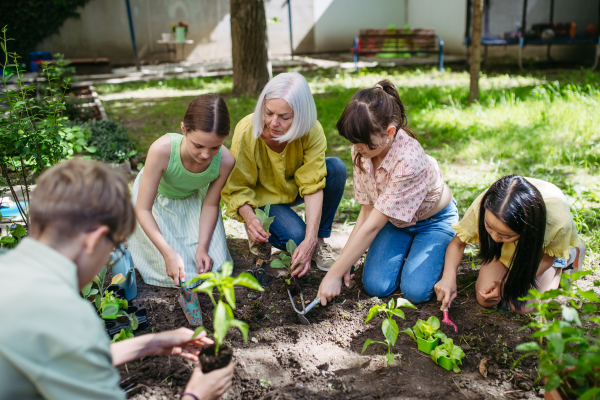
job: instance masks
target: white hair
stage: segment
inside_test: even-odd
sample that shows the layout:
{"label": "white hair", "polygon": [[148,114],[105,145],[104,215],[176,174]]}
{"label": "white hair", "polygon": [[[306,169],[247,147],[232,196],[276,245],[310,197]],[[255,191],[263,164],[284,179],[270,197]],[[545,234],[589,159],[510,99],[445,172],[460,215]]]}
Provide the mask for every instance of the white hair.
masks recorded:
{"label": "white hair", "polygon": [[266,102],[271,99],[283,99],[288,103],[294,113],[292,124],[286,133],[280,137],[276,139],[280,142],[291,142],[306,135],[315,124],[317,119],[317,113],[315,103],[307,81],[302,75],[294,72],[282,73],[274,77],[266,84],[259,97],[255,109],[253,119],[253,134],[256,139],[262,134],[265,126],[264,111]]}

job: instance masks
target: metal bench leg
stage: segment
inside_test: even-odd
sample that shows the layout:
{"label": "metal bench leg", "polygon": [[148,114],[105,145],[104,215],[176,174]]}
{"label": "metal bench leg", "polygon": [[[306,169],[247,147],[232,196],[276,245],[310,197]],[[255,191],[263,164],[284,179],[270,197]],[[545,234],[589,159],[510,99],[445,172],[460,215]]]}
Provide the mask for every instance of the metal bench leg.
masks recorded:
{"label": "metal bench leg", "polygon": [[353,45],[354,53],[353,55],[354,59],[354,72],[357,72],[358,68],[357,66],[358,58],[358,37],[356,37],[354,41],[354,47]]}
{"label": "metal bench leg", "polygon": [[597,44],[596,46],[596,50],[595,59],[594,63],[591,69],[592,71],[595,70],[598,65],[600,56],[600,44]]}
{"label": "metal bench leg", "polygon": [[442,39],[437,35],[436,35],[439,45],[439,53],[438,68],[440,72],[444,72],[443,61],[443,45],[444,43]]}

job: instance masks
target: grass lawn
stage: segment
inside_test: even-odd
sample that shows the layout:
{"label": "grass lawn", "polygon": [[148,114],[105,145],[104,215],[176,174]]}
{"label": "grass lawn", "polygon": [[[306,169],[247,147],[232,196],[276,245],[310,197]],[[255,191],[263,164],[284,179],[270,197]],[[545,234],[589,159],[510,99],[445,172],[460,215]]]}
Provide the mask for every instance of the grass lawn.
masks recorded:
{"label": "grass lawn", "polygon": [[[597,263],[600,250],[600,192],[598,174],[600,167],[600,120],[597,116],[600,99],[600,74],[584,70],[553,70],[530,72],[524,74],[488,72],[481,77],[481,102],[468,108],[467,103],[469,74],[462,70],[441,73],[435,70],[415,68],[378,69],[360,70],[356,75],[338,70],[318,70],[305,73],[313,91],[319,118],[329,142],[327,155],[340,157],[349,167],[349,188],[340,210],[352,216],[359,209],[351,200],[351,173],[350,144],[336,133],[335,125],[344,107],[358,89],[372,86],[380,79],[389,79],[397,85],[401,98],[406,105],[411,127],[428,153],[437,159],[458,202],[460,212],[464,212],[471,202],[483,189],[503,175],[514,173],[554,182],[569,196],[580,232],[584,235]],[[201,93],[218,92],[226,99],[231,115],[233,128],[240,119],[254,110],[255,98],[231,97],[232,78],[216,78],[170,79],[166,81],[97,86],[109,116],[130,127],[130,133],[137,141],[142,152],[146,152],[151,143],[166,132],[178,132],[180,122],[191,99]]]}

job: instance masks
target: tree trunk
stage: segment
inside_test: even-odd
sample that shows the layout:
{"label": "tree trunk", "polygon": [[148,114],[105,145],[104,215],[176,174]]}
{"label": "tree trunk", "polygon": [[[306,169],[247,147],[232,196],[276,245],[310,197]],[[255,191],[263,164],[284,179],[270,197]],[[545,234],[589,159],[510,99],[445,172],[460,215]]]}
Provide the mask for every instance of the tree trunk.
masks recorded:
{"label": "tree trunk", "polygon": [[483,4],[483,0],[473,0],[473,12],[471,41],[470,62],[470,88],[468,102],[470,104],[479,99],[479,77],[481,66],[481,33]]}
{"label": "tree trunk", "polygon": [[264,4],[264,0],[230,0],[231,27],[233,70],[233,93],[237,95],[243,94],[254,95],[259,94],[270,78],[268,50],[268,44],[266,18]]}

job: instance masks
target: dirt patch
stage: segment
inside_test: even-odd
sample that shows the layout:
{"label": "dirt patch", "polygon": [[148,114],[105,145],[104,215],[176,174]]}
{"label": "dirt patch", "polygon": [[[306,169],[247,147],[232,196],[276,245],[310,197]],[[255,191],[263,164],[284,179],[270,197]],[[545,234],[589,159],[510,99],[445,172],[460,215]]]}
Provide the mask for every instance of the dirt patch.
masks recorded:
{"label": "dirt patch", "polygon": [[[291,307],[285,284],[286,271],[266,268],[271,284],[263,293],[241,288],[236,289],[236,318],[246,321],[250,325],[249,342],[245,345],[238,330],[231,330],[226,340],[233,349],[236,368],[232,388],[225,394],[224,399],[353,399],[376,398],[380,399],[455,398],[478,399],[534,398],[543,397],[543,392],[533,384],[535,373],[533,360],[528,359],[516,370],[510,369],[512,363],[519,355],[513,348],[526,340],[529,330],[517,331],[530,319],[511,312],[483,309],[475,302],[474,287],[477,271],[463,265],[459,277],[459,294],[449,315],[459,328],[458,334],[450,327],[442,324],[441,330],[462,347],[466,354],[461,373],[448,372],[434,363],[429,356],[417,351],[416,344],[407,335],[401,334],[393,349],[397,359],[392,366],[386,368],[384,359],[385,349],[382,345],[371,345],[364,355],[360,354],[365,339],[384,340],[379,317],[364,325],[368,309],[380,300],[367,297],[360,283],[361,269],[356,274],[357,285],[351,289],[344,288],[341,295],[326,307],[316,306],[307,316],[312,325],[302,326]],[[178,398],[191,374],[195,364],[177,357],[148,357],[119,368],[123,380],[122,387],[127,388],[131,399],[165,399]],[[148,333],[189,326],[176,299],[178,290],[147,286],[138,276],[138,295],[133,304],[148,309]],[[234,262],[236,275],[252,267],[252,259],[245,239],[227,239]],[[442,318],[437,301],[432,301],[418,306],[418,310],[406,309],[406,320],[397,320],[400,330],[413,325],[418,318],[425,319],[432,315]],[[324,273],[313,267],[299,282],[306,303],[314,298]],[[205,328],[212,330],[212,305],[207,295],[199,295]],[[479,362],[487,358],[488,377],[484,378],[479,371]]]}

